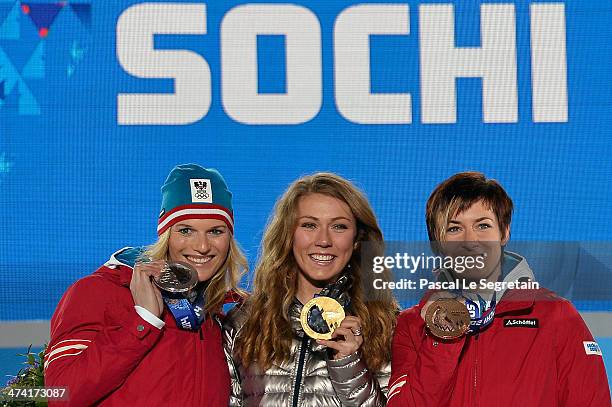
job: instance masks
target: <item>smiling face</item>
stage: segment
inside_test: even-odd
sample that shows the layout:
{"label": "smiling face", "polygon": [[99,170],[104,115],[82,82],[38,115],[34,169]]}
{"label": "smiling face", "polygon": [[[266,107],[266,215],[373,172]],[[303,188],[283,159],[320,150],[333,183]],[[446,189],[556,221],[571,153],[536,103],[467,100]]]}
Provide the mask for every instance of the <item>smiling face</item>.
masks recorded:
{"label": "smiling face", "polygon": [[484,267],[480,268],[475,267],[465,270],[461,276],[470,280],[488,279],[489,281],[496,280],[501,271],[500,266],[502,251],[501,247],[509,240],[509,226],[505,231],[501,230],[495,213],[480,200],[476,202],[466,210],[451,217],[448,223],[442,246],[445,254],[455,257],[460,256],[485,256]]}
{"label": "smiling face", "polygon": [[348,205],[339,199],[327,195],[316,193],[312,193],[301,197],[298,201],[297,210],[297,222],[294,233],[292,251],[298,267],[298,298],[303,297],[312,297],[312,293],[317,292],[328,283],[336,279],[348,263],[353,253],[353,245],[357,231],[355,219]]}
{"label": "smiling face", "polygon": [[169,257],[171,261],[180,261],[188,263],[196,269],[199,281],[207,281],[214,275],[224,263],[229,251],[231,234],[227,226],[223,221],[212,219],[189,219],[180,222],[172,226],[168,243]]}

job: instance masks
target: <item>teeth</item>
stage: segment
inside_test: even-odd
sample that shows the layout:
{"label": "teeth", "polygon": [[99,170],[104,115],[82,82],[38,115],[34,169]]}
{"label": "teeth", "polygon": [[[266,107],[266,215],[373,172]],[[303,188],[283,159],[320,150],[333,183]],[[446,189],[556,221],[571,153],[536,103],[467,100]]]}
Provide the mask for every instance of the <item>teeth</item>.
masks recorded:
{"label": "teeth", "polygon": [[187,259],[191,262],[198,264],[204,264],[211,260],[212,258],[212,256],[207,256],[203,257],[197,256],[199,257],[190,256],[186,256]]}
{"label": "teeth", "polygon": [[310,257],[314,260],[320,262],[329,262],[334,259],[335,256],[331,255],[315,254],[310,255]]}

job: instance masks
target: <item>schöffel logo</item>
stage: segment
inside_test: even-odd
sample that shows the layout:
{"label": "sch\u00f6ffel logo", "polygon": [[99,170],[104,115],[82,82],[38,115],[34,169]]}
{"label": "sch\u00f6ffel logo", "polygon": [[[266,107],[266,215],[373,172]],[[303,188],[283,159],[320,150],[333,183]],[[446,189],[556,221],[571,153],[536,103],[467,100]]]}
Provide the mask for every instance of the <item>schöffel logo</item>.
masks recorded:
{"label": "sch\u00f6ffel logo", "polygon": [[534,328],[538,328],[539,326],[538,319],[504,319],[504,327],[515,327]]}

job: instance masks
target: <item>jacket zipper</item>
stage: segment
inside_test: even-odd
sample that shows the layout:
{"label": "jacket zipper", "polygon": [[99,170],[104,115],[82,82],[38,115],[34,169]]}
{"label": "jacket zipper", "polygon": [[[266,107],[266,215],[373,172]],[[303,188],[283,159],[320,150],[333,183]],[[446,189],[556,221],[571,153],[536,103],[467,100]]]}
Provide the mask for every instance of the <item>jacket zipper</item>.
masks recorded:
{"label": "jacket zipper", "polygon": [[309,339],[305,333],[300,346],[300,351],[296,376],[293,389],[293,396],[292,407],[298,407],[300,391],[301,384],[302,380],[303,372],[305,357]]}
{"label": "jacket zipper", "polygon": [[474,336],[475,354],[474,376],[473,389],[473,395],[474,405],[478,406],[477,393],[477,383],[478,361],[478,339],[479,335],[478,333]]}
{"label": "jacket zipper", "polygon": [[[196,386],[194,397],[196,405],[201,405],[201,387],[200,383],[203,383],[202,376],[204,373],[199,370],[196,362],[195,370],[196,374],[195,380]],[[196,361],[202,360],[203,356],[201,353],[201,347],[200,343],[197,339],[193,341],[195,345],[195,349]],[[199,330],[200,341],[203,339],[202,332],[202,325]]]}

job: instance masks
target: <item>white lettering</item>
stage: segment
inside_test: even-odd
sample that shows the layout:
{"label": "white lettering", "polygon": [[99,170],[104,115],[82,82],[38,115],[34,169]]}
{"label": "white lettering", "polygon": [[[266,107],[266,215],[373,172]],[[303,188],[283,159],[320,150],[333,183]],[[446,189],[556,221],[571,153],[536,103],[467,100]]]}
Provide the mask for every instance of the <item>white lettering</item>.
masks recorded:
{"label": "white lettering", "polygon": [[373,285],[374,289],[381,290],[379,289],[388,290],[386,289],[395,290],[412,290],[416,289],[416,282],[411,280],[405,279],[401,279],[398,281],[385,281],[381,279],[373,279]]}
{"label": "white lettering", "polygon": [[[220,30],[221,103],[226,114],[237,122],[256,125],[265,124],[292,125],[304,123],[316,117],[323,103],[321,26],[318,17],[304,6],[292,4],[257,4],[242,4],[231,9],[222,20]],[[455,47],[454,8],[452,3],[419,5],[419,58],[420,62],[421,119],[422,123],[455,123],[457,114],[456,79],[463,77],[481,78],[483,121],[487,123],[513,123],[518,121],[518,104],[515,5],[503,3],[480,4],[480,47]],[[208,114],[211,104],[211,69],[207,61],[196,52],[184,49],[154,49],[154,35],[190,34],[201,35],[207,34],[207,9],[204,3],[140,3],[127,8],[118,18],[116,29],[116,52],[119,65],[129,74],[137,78],[173,80],[173,93],[117,93],[117,122],[121,125],[184,125],[199,121]],[[370,35],[398,35],[407,37],[410,33],[409,4],[357,4],[340,11],[334,23],[333,36],[333,87],[337,110],[345,119],[358,124],[408,124],[412,122],[412,96],[410,92],[371,93]],[[568,122],[568,112],[565,9],[563,2],[551,3],[534,3],[529,5],[531,52],[532,112],[533,122]],[[259,93],[257,39],[260,35],[279,35],[285,38],[286,91],[282,93]],[[415,69],[409,66],[398,69]]]}
{"label": "white lettering", "polygon": [[384,270],[384,266],[383,268],[382,264],[384,257],[382,256],[376,256],[374,257],[373,258],[373,272],[376,273],[382,273]]}
{"label": "white lettering", "polygon": [[532,96],[532,109],[534,122],[568,122],[567,80],[565,30],[565,12],[563,3],[546,3],[544,4],[530,4],[531,54]]}
{"label": "white lettering", "polygon": [[365,4],[347,8],[337,17],[334,28],[334,66],[335,96],[338,109],[344,118],[357,124],[396,124],[411,123],[412,119],[411,110],[411,95],[407,93],[385,94],[371,94],[370,59],[370,35],[381,34],[409,34],[409,8],[407,4],[384,4],[380,5],[370,4]]}
{"label": "white lettering", "polygon": [[119,17],[116,29],[116,50],[119,63],[126,72],[138,78],[174,78],[175,93],[163,94],[118,93],[117,106],[118,124],[125,125],[155,124],[160,125],[182,125],[197,122],[206,115],[211,103],[211,78],[209,65],[201,56],[194,52],[185,50],[154,50],[153,34],[206,34],[206,8],[205,4],[141,3],[126,9]]}
{"label": "white lettering", "polygon": [[452,4],[424,4],[419,6],[419,27],[422,123],[456,123],[456,93],[455,78],[460,77],[482,77],[482,87],[483,120],[488,123],[501,122],[518,122],[518,108],[514,4],[481,4],[481,48],[455,48],[454,31],[454,13]]}
{"label": "white lettering", "polygon": [[[322,103],[321,31],[318,19],[311,11],[301,6],[285,4],[248,4],[233,8],[225,16],[221,25],[221,57],[223,106],[227,114],[235,120],[245,124],[301,124],[313,118],[318,114]],[[284,35],[286,43],[286,94],[258,94],[257,61],[257,35]]]}
{"label": "white lettering", "polygon": [[180,322],[182,327],[187,329],[191,329],[192,328],[191,324],[188,320],[188,317],[186,316],[182,318],[181,317]]}

